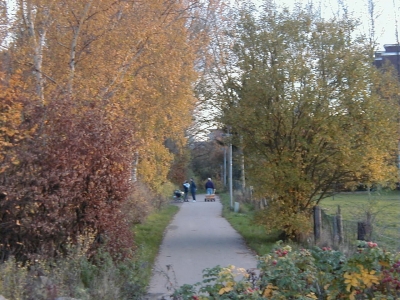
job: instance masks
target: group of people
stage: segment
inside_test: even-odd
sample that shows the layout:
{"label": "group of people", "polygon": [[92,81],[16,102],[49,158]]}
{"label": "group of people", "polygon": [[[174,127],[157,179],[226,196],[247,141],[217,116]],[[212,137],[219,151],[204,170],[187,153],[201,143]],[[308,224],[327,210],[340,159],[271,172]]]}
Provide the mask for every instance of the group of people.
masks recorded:
{"label": "group of people", "polygon": [[[190,183],[186,180],[183,184],[184,191],[185,195],[184,196],[184,201],[188,203],[189,189],[193,200],[191,201],[196,202],[196,195],[197,187],[193,179],[194,178],[190,178]],[[215,193],[215,188],[211,178],[208,178],[208,179],[205,185],[206,192],[207,194],[211,194]]]}

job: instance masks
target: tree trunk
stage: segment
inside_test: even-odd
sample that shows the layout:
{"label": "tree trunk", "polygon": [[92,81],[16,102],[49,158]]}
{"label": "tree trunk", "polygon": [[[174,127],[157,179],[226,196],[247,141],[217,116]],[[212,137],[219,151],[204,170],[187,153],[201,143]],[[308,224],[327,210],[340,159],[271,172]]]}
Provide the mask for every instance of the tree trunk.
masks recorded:
{"label": "tree trunk", "polygon": [[[20,4],[22,14],[27,30],[32,42],[33,54],[33,72],[35,76],[36,80],[36,92],[39,99],[42,105],[44,105],[44,80],[42,67],[43,61],[43,46],[45,45],[46,35],[48,28],[50,16],[50,12],[48,10],[43,13],[44,20],[41,28],[35,28],[35,14],[33,6],[31,1],[21,1]],[[38,33],[38,38],[36,35],[36,30]]]}
{"label": "tree trunk", "polygon": [[70,61],[69,63],[70,71],[68,83],[68,95],[72,97],[73,89],[73,83],[75,75],[76,57],[76,50],[78,41],[80,34],[81,28],[87,16],[92,3],[92,0],[85,5],[85,6],[84,10],[80,19],[79,20],[77,25],[73,27],[73,35],[70,48]]}

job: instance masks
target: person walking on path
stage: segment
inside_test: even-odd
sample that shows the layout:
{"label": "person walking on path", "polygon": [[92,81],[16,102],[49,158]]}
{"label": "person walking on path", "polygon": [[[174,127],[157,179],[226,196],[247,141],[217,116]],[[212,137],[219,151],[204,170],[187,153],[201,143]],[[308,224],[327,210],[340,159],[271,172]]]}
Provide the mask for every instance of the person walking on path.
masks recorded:
{"label": "person walking on path", "polygon": [[213,183],[211,179],[212,178],[208,178],[208,179],[205,185],[206,193],[209,195],[214,194],[214,190],[215,188]]}
{"label": "person walking on path", "polygon": [[196,193],[197,187],[192,177],[190,180],[190,190],[193,200],[193,202],[196,202]]}
{"label": "person walking on path", "polygon": [[184,201],[187,202],[188,202],[189,191],[190,185],[187,180],[183,183],[184,193],[185,193],[184,197]]}

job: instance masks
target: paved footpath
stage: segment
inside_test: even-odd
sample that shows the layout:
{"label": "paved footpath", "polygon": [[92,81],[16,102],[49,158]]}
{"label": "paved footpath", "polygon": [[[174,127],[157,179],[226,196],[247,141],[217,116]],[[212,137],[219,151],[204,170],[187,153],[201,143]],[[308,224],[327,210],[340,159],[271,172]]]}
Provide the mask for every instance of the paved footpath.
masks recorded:
{"label": "paved footpath", "polygon": [[146,299],[151,300],[169,299],[168,295],[172,293],[174,288],[187,284],[193,284],[202,281],[202,271],[206,268],[211,268],[219,265],[223,267],[231,265],[247,269],[256,267],[257,262],[254,253],[247,248],[242,238],[221,215],[223,205],[217,200],[213,202],[204,202],[205,195],[196,195],[197,202],[186,202],[178,204],[181,208],[167,228],[154,268]]}

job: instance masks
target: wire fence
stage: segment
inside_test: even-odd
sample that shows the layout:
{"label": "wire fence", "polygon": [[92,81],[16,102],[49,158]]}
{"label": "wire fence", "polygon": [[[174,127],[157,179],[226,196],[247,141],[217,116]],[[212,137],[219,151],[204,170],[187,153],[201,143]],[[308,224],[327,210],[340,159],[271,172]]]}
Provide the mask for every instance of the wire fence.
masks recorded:
{"label": "wire fence", "polygon": [[380,218],[371,218],[369,221],[367,215],[365,219],[351,220],[342,220],[340,212],[333,214],[329,214],[322,210],[321,211],[320,235],[316,236],[315,223],[317,217],[314,214],[314,240],[316,244],[339,249],[355,249],[358,240],[362,240],[375,242],[381,247],[390,251],[400,251],[400,237],[398,227],[393,224],[384,222],[384,215]]}
{"label": "wire fence", "polygon": [[[358,240],[362,240],[375,242],[381,247],[390,251],[400,251],[400,191],[391,191],[386,196],[384,191],[378,191],[370,194],[363,192],[347,193],[337,194],[330,203],[330,206],[325,206],[320,209],[320,231],[317,238],[315,232],[315,222],[314,225],[314,235],[309,240],[311,244],[339,249],[344,252],[349,252],[357,250]],[[241,181],[234,181],[234,190],[238,193],[236,199],[251,203],[259,209],[264,209],[268,207],[268,202],[264,199],[260,200],[253,199],[251,189],[252,188],[246,187],[245,191],[241,191]],[[358,198],[347,201],[348,195]]]}

